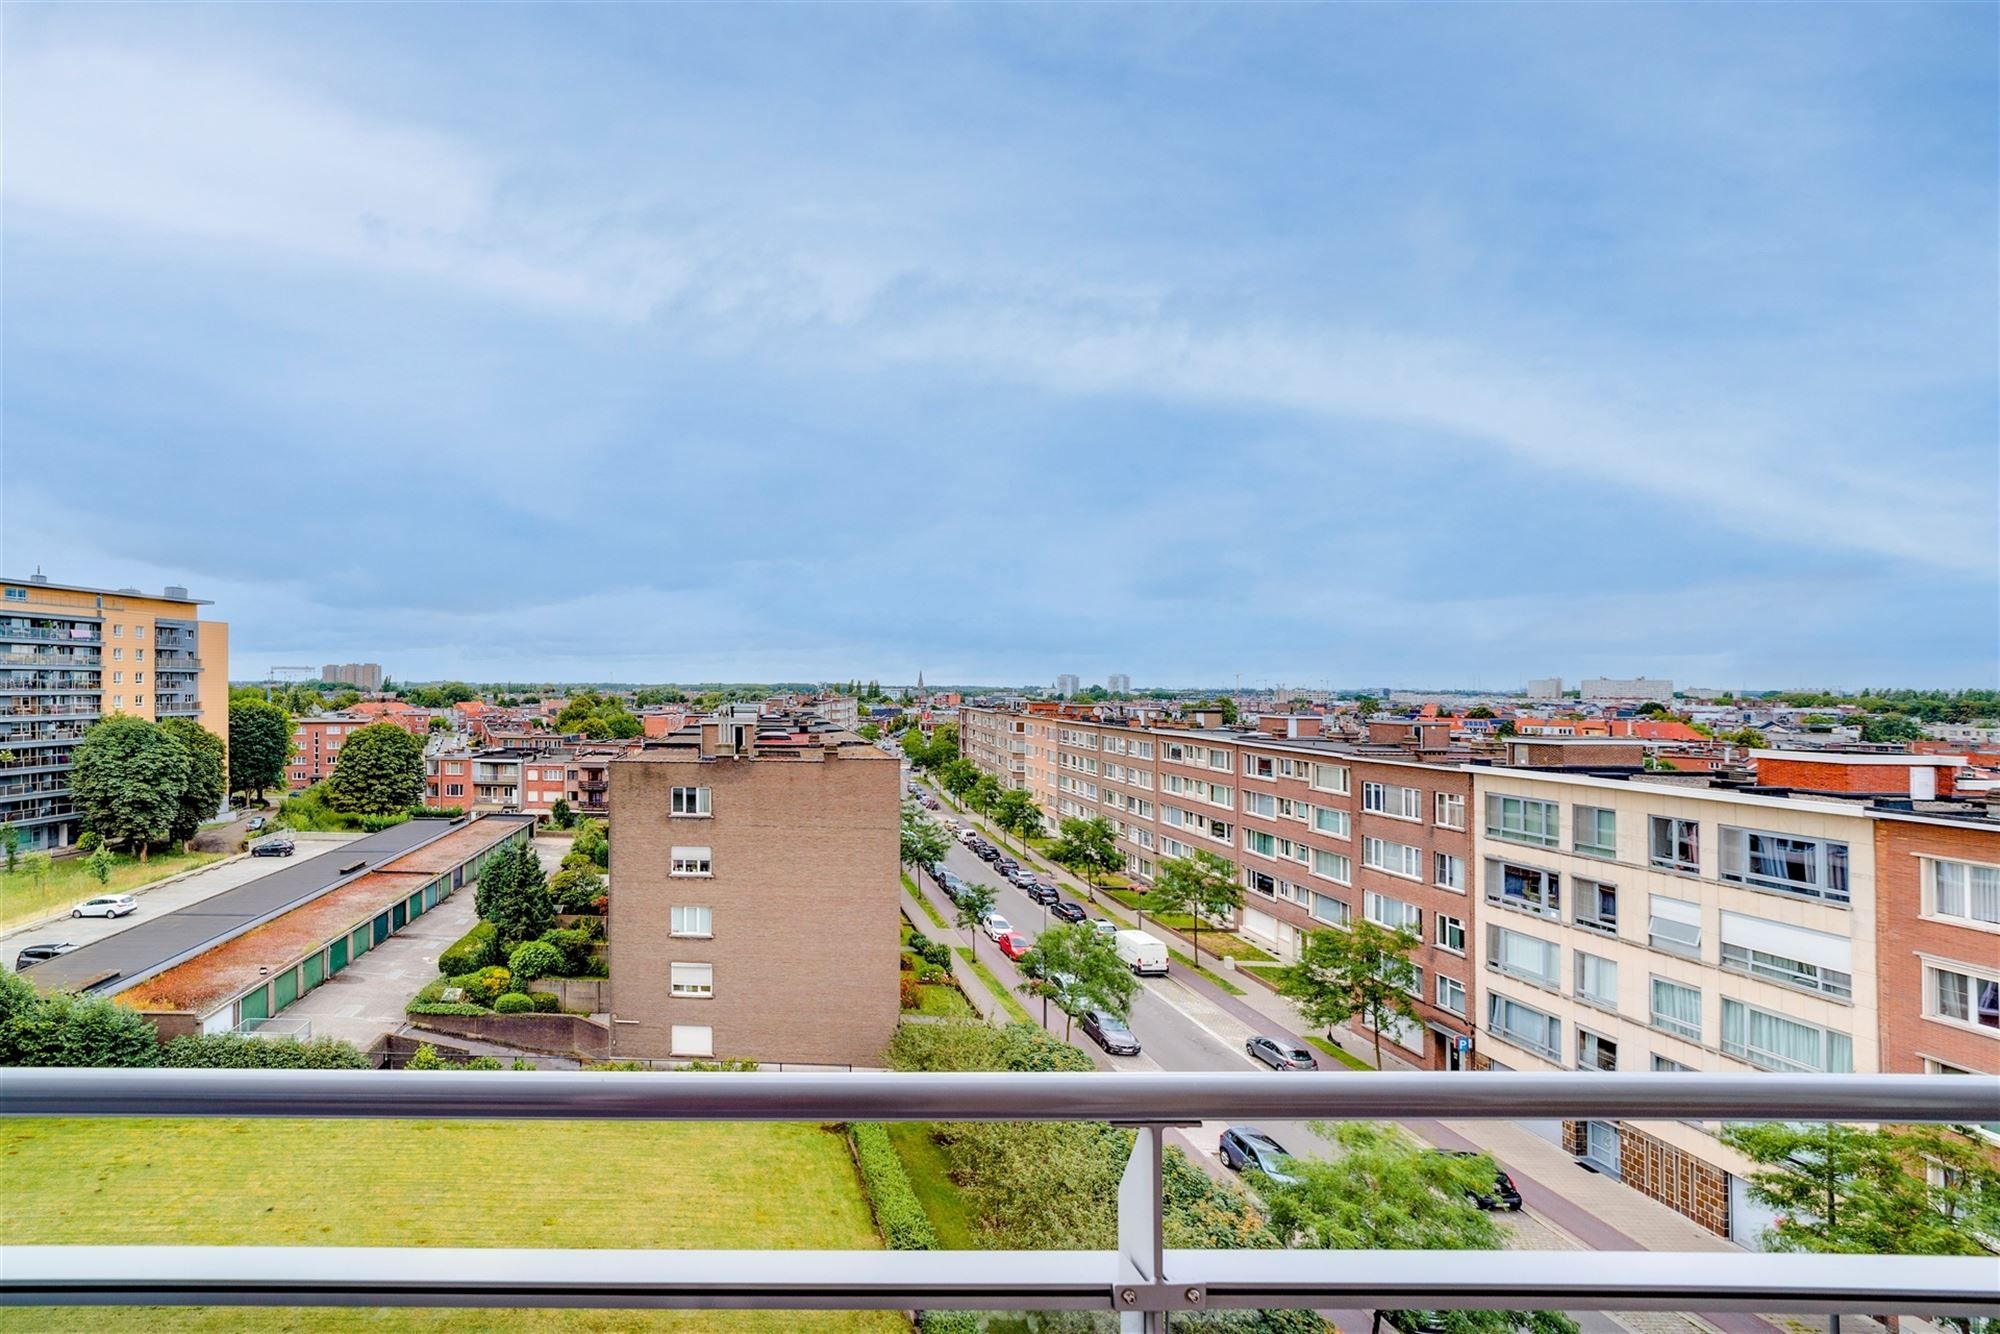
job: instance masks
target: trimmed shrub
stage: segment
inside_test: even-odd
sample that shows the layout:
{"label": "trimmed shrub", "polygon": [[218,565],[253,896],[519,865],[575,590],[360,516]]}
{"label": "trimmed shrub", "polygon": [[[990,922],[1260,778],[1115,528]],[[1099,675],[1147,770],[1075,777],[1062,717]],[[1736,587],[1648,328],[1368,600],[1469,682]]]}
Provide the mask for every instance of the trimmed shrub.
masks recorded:
{"label": "trimmed shrub", "polygon": [[78,837],[75,845],[80,856],[87,856],[96,851],[103,843],[102,837],[94,831],[86,831]]}
{"label": "trimmed shrub", "polygon": [[926,1310],[919,1313],[917,1327],[919,1334],[979,1334],[981,1327],[980,1319],[973,1313],[967,1312]]}
{"label": "trimmed shrub", "polygon": [[948,969],[950,965],[951,955],[949,946],[943,942],[932,940],[918,932],[912,931],[908,943],[908,948],[920,958],[934,967]]}
{"label": "trimmed shrub", "polygon": [[377,814],[365,813],[358,816],[358,823],[364,832],[378,832],[405,823],[411,818],[406,811],[392,814]]}
{"label": "trimmed shrub", "polygon": [[565,963],[564,952],[555,945],[544,940],[536,940],[523,943],[514,949],[508,959],[508,967],[514,978],[523,983],[556,973]]}
{"label": "trimmed shrub", "polygon": [[164,1046],[162,1065],[172,1068],[352,1069],[367,1069],[371,1067],[365,1055],[351,1043],[324,1037],[307,1041],[262,1039],[233,1033],[177,1037]]}
{"label": "trimmed shrub", "polygon": [[592,957],[592,940],[588,932],[577,928],[559,928],[544,933],[538,942],[560,953],[559,963],[554,967],[545,969],[534,976],[546,976],[559,972],[564,976],[580,976]]}
{"label": "trimmed shrub", "polygon": [[882,1237],[889,1248],[900,1250],[930,1250],[938,1248],[938,1239],[883,1126],[877,1123],[854,1123],[849,1132],[863,1184]]}
{"label": "trimmed shrub", "polygon": [[439,972],[447,977],[472,973],[482,968],[499,963],[497,929],[493,923],[481,920],[471,930],[439,955]]}
{"label": "trimmed shrub", "polygon": [[526,993],[536,1013],[558,1013],[562,1011],[561,998],[554,993],[543,991],[531,991]]}
{"label": "trimmed shrub", "polygon": [[494,1012],[502,1014],[515,1014],[532,1012],[535,1008],[534,1002],[527,994],[520,992],[509,992],[499,995],[493,1002]]}
{"label": "trimmed shrub", "polygon": [[498,996],[513,989],[511,975],[506,968],[494,966],[480,969],[475,972],[450,978],[450,984],[464,989],[464,1000],[490,1006]]}

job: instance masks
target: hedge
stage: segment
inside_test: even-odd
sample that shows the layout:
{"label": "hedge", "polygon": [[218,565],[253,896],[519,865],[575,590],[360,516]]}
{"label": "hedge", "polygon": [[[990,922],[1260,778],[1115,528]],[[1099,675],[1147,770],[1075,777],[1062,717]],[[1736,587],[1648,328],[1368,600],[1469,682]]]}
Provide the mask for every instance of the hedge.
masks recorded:
{"label": "hedge", "polygon": [[884,1128],[879,1123],[855,1123],[849,1131],[864,1186],[884,1241],[892,1250],[937,1250],[939,1241]]}
{"label": "hedge", "polygon": [[979,1334],[981,1323],[975,1313],[952,1311],[926,1311],[919,1312],[917,1327],[919,1334]]}
{"label": "hedge", "polygon": [[515,1014],[532,1012],[535,1008],[533,1000],[526,994],[521,992],[508,992],[498,996],[493,1003],[493,1011],[500,1014]]}
{"label": "hedge", "polygon": [[363,1053],[349,1042],[323,1037],[307,1041],[273,1040],[234,1034],[180,1036],[165,1044],[160,1064],[172,1068],[356,1069],[368,1069],[371,1065]]}
{"label": "hedge", "polygon": [[499,962],[497,928],[494,923],[482,920],[438,957],[439,972],[446,976],[469,974],[479,969]]}
{"label": "hedge", "polygon": [[566,965],[565,952],[553,944],[540,939],[516,946],[507,960],[507,966],[512,974],[523,983],[556,973]]}
{"label": "hedge", "polygon": [[536,990],[526,993],[535,1012],[544,1013],[562,1012],[561,997],[554,993]]}

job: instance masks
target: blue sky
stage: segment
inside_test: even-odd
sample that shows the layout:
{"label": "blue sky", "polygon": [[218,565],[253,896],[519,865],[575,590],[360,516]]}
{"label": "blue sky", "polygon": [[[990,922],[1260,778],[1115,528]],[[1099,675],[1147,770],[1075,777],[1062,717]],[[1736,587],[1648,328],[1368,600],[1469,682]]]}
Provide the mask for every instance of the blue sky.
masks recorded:
{"label": "blue sky", "polygon": [[1292,7],[10,7],[5,14],[0,564],[74,582],[191,585],[233,624],[233,674],[358,657],[404,677],[674,679],[1092,680],[1517,686],[1525,677],[1648,674],[1704,685],[1994,684],[2000,673],[1999,11],[1990,6],[1606,6]]}

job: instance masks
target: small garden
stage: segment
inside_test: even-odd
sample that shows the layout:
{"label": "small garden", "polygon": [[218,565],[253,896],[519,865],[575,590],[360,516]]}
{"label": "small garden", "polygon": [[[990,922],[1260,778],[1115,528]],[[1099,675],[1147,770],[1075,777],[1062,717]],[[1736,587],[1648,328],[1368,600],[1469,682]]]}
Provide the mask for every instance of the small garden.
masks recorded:
{"label": "small garden", "polygon": [[974,1018],[974,1010],[953,979],[950,966],[951,952],[948,946],[925,936],[906,922],[903,927],[899,982],[902,1010],[909,1013],[948,1018]]}
{"label": "small garden", "polygon": [[531,845],[511,844],[492,856],[475,884],[475,908],[481,920],[439,956],[440,977],[423,987],[405,1008],[411,1016],[594,1012],[590,1006],[565,1005],[562,992],[548,989],[548,983],[602,978],[608,975],[603,953],[608,896],[600,866],[591,847],[568,853],[555,876],[547,878]]}

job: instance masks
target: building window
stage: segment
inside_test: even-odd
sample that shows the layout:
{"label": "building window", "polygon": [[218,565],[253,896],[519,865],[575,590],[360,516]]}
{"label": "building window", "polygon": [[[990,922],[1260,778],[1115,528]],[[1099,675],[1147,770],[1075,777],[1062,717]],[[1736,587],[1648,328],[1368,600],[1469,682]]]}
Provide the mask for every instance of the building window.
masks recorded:
{"label": "building window", "polygon": [[1577,1033],[1577,1069],[1588,1071],[1615,1072],[1617,1068],[1617,1045],[1615,1041],[1580,1028]]}
{"label": "building window", "polygon": [[1650,1022],[1653,1028],[1698,1042],[1702,1039],[1702,998],[1699,990],[1653,976],[1651,980]]}
{"label": "building window", "polygon": [[1602,1008],[1615,1011],[1617,1007],[1617,965],[1615,961],[1586,953],[1579,950],[1574,952],[1574,990],[1577,1000]]}
{"label": "building window", "polygon": [[463,785],[459,783],[445,784],[444,792],[446,796],[451,796],[455,797],[463,795]]}
{"label": "building window", "polygon": [[114,671],[112,675],[114,684],[123,684],[123,671]]}
{"label": "building window", "polygon": [[1848,849],[1845,843],[1729,827],[1720,828],[1720,878],[1733,882],[1840,903],[1849,902]]}
{"label": "building window", "polygon": [[1434,914],[1435,928],[1435,944],[1440,948],[1463,957],[1466,948],[1465,925],[1462,919],[1443,914]]}
{"label": "building window", "polygon": [[1652,1071],[1658,1073],[1680,1073],[1693,1072],[1695,1068],[1683,1063],[1654,1053],[1650,1059],[1650,1066]]}
{"label": "building window", "polygon": [[1925,969],[1924,1013],[1926,1017],[1965,1026],[2000,1032],[2000,973],[1991,973],[1965,965],[1946,965],[1927,963]]}
{"label": "building window", "polygon": [[1363,783],[1363,810],[1400,819],[1421,821],[1421,789],[1397,786],[1372,781]]}
{"label": "building window", "polygon": [[712,1028],[708,1026],[672,1025],[670,1036],[670,1051],[672,1055],[686,1057],[712,1057],[714,1053]]}
{"label": "building window", "polygon": [[1346,927],[1351,919],[1351,910],[1347,902],[1315,892],[1311,894],[1311,915],[1316,919],[1334,926]]}
{"label": "building window", "polygon": [[1559,1062],[1561,1049],[1561,1023],[1557,1018],[1498,993],[1488,993],[1487,1029],[1493,1036]]}
{"label": "building window", "polygon": [[1546,916],[1560,916],[1560,876],[1550,870],[1488,860],[1486,898],[1490,902]]}
{"label": "building window", "polygon": [[704,787],[677,787],[670,788],[670,812],[671,816],[694,817],[703,817],[711,815],[711,789]]}
{"label": "building window", "polygon": [[1573,883],[1573,901],[1574,925],[1616,937],[1618,920],[1616,887],[1606,883],[1578,878]]}
{"label": "building window", "polygon": [[114,624],[112,628],[114,637],[122,637],[124,632],[124,626],[121,624]]}
{"label": "building window", "polygon": [[1924,859],[1925,910],[1928,915],[1989,927],[2000,926],[2000,867],[1964,862]]}
{"label": "building window", "polygon": [[1317,831],[1347,840],[1351,833],[1351,820],[1350,813],[1343,809],[1314,806],[1312,810],[1312,825]]}
{"label": "building window", "polygon": [[1351,863],[1349,858],[1344,855],[1319,849],[1312,849],[1312,870],[1314,874],[1322,876],[1341,884],[1351,884]]}
{"label": "building window", "polygon": [[1311,786],[1317,790],[1346,795],[1350,790],[1350,773],[1346,766],[1328,764],[1314,763],[1312,767]]}
{"label": "building window", "polygon": [[706,847],[676,847],[671,848],[670,874],[674,876],[708,876],[712,874],[710,849]]}
{"label": "building window", "polygon": [[1435,823],[1440,828],[1462,830],[1466,827],[1465,811],[1467,798],[1462,794],[1438,792],[1435,797]]}
{"label": "building window", "polygon": [[1486,802],[1487,833],[1490,837],[1516,842],[1548,847],[1559,847],[1559,803],[1489,793]]}
{"label": "building window", "polygon": [[1276,770],[1275,760],[1270,757],[1251,754],[1246,754],[1244,758],[1244,771],[1246,775],[1264,779],[1275,778]]}
{"label": "building window", "polygon": [[1701,909],[1699,904],[1655,894],[1649,896],[1648,942],[1653,948],[1692,958],[1701,958]]}
{"label": "building window", "polygon": [[122,647],[114,647],[112,656],[114,661],[123,661],[123,651]]}
{"label": "building window", "polygon": [[1655,816],[1650,818],[1650,860],[1653,867],[1699,874],[1699,827],[1697,821]]}
{"label": "building window", "polygon": [[1463,893],[1466,887],[1466,865],[1464,859],[1455,855],[1440,852],[1434,855],[1435,883],[1440,887]]}
{"label": "building window", "polygon": [[1421,881],[1423,877],[1423,856],[1420,848],[1374,837],[1363,837],[1363,860],[1365,866],[1404,878]]}
{"label": "building window", "polygon": [[1269,857],[1275,857],[1277,840],[1274,835],[1260,831],[1245,829],[1244,834],[1246,850],[1254,854]]}
{"label": "building window", "polygon": [[1613,810],[1579,805],[1574,808],[1573,849],[1580,854],[1613,859],[1617,855],[1615,814]]}
{"label": "building window", "polygon": [[1722,1051],[1764,1069],[1783,1072],[1851,1073],[1853,1067],[1850,1036],[1775,1014],[1725,997],[1722,1003]]}
{"label": "building window", "polygon": [[1253,792],[1246,790],[1243,795],[1243,803],[1245,812],[1252,815],[1273,819],[1277,817],[1277,798],[1270,794]]}
{"label": "building window", "polygon": [[1392,930],[1406,930],[1421,935],[1421,909],[1416,905],[1370,891],[1364,893],[1364,912],[1369,920]]}
{"label": "building window", "polygon": [[1266,896],[1275,897],[1278,883],[1275,878],[1264,872],[1252,869],[1245,869],[1245,886],[1253,891]]}
{"label": "building window", "polygon": [[1467,992],[1463,982],[1440,973],[1435,976],[1435,1004],[1442,1010],[1462,1017],[1466,1015]]}
{"label": "building window", "polygon": [[712,908],[708,906],[674,905],[671,909],[671,934],[675,936],[712,937]]}
{"label": "building window", "polygon": [[713,966],[705,963],[671,963],[670,968],[670,992],[673,997],[707,998],[713,996]]}
{"label": "building window", "polygon": [[1488,925],[1487,966],[1500,973],[1550,989],[1557,988],[1560,948],[1555,943],[1493,925]]}
{"label": "building window", "polygon": [[1721,967],[1776,983],[1842,999],[1852,997],[1851,942],[1845,937],[1769,921],[1759,917],[1725,911],[1721,915]]}

